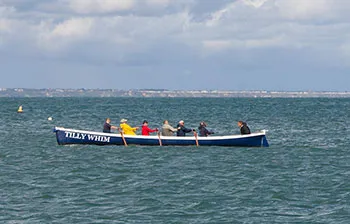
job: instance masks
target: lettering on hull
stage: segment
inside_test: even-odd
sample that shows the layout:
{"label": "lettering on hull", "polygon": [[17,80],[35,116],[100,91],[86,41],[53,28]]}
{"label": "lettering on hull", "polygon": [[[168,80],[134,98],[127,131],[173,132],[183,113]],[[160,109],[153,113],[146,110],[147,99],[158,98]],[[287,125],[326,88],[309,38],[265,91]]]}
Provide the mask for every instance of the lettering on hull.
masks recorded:
{"label": "lettering on hull", "polygon": [[65,136],[66,138],[70,138],[82,140],[86,140],[100,142],[110,142],[110,137],[97,135],[85,134],[81,133],[71,132],[65,131]]}
{"label": "lettering on hull", "polygon": [[110,142],[110,137],[103,136],[93,135],[88,134],[88,136],[87,134],[89,140],[103,142]]}

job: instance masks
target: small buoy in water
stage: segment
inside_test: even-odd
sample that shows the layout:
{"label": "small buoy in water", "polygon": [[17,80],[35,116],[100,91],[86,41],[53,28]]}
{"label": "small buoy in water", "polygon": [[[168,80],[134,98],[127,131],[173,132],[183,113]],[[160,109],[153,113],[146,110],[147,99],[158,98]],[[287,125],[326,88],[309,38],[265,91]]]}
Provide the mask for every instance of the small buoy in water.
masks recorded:
{"label": "small buoy in water", "polygon": [[54,119],[52,117],[48,117],[48,121],[52,121]]}
{"label": "small buoy in water", "polygon": [[20,106],[19,107],[17,111],[18,113],[22,113],[23,111],[22,105]]}

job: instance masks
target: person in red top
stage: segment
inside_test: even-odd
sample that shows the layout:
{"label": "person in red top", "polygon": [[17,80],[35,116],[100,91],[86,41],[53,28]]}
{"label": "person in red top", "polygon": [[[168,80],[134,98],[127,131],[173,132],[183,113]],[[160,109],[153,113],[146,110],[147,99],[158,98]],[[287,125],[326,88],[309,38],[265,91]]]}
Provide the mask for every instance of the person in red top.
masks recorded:
{"label": "person in red top", "polygon": [[151,134],[149,133],[156,132],[158,131],[157,127],[156,129],[151,129],[148,127],[148,123],[147,120],[145,120],[143,121],[142,130],[142,135],[148,136]]}

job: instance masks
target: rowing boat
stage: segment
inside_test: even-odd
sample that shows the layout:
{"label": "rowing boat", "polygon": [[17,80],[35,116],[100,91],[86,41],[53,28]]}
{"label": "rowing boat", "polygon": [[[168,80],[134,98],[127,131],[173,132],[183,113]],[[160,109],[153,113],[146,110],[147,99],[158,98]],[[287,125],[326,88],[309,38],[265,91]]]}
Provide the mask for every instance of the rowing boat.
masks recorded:
{"label": "rowing boat", "polygon": [[166,146],[170,145],[187,146],[191,145],[196,146],[229,146],[252,147],[268,147],[269,145],[266,136],[266,130],[246,135],[237,135],[215,136],[202,137],[198,136],[187,136],[183,137],[173,136],[163,136],[159,135],[151,136],[116,134],[118,133],[107,133],[90,131],[71,129],[60,127],[55,127],[54,130],[59,145],[76,144],[105,145],[135,145]]}

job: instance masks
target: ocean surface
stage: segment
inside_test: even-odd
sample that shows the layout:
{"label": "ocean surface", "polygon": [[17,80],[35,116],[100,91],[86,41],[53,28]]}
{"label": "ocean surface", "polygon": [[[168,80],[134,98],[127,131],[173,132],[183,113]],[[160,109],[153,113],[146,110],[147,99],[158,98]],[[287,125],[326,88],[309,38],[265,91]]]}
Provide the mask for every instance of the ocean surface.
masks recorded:
{"label": "ocean surface", "polygon": [[[0,223],[66,223],[267,223],[350,223],[350,99],[337,99],[317,98],[313,99],[211,98],[0,98]],[[132,126],[140,126],[143,120],[147,119],[151,128],[161,127],[162,120],[167,119],[174,127],[179,120],[185,120],[186,127],[197,128],[200,121],[206,121],[209,129],[215,131],[215,135],[236,134],[240,132],[236,124],[238,120],[246,121],[252,131],[268,130],[269,148],[213,147],[198,147],[100,146],[77,145],[73,146],[58,146],[53,131],[53,126],[100,131],[106,117],[111,117],[112,124],[119,125],[119,119],[126,118]],[[24,114],[15,113],[19,105],[23,105]]]}

